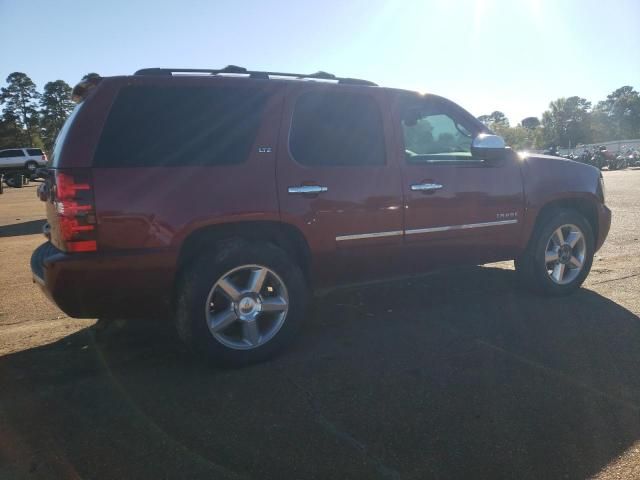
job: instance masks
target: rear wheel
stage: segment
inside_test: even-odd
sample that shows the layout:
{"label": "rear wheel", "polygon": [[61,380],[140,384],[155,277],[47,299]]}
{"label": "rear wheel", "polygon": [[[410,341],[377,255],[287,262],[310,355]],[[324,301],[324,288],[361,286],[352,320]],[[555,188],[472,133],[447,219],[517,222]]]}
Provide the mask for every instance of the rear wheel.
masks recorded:
{"label": "rear wheel", "polygon": [[250,244],[240,241],[217,249],[216,253],[206,254],[196,259],[185,271],[180,282],[176,310],[176,324],[181,339],[189,346],[216,362],[235,366],[244,365],[265,360],[275,355],[293,339],[304,312],[307,295],[306,282],[301,271],[282,250],[270,244]]}
{"label": "rear wheel", "polygon": [[25,179],[31,180],[35,180],[38,176],[37,170],[39,167],[38,163],[34,161],[28,161],[25,166],[27,170],[27,174],[25,175]]}
{"label": "rear wheel", "polygon": [[594,252],[594,241],[592,229],[584,217],[576,211],[563,209],[554,211],[544,217],[537,228],[525,254],[515,262],[518,275],[522,283],[539,292],[551,295],[561,295],[573,292],[584,282],[591,268]]}
{"label": "rear wheel", "polygon": [[14,188],[21,188],[24,182],[23,176],[20,174],[10,174],[5,176],[5,182],[7,186]]}

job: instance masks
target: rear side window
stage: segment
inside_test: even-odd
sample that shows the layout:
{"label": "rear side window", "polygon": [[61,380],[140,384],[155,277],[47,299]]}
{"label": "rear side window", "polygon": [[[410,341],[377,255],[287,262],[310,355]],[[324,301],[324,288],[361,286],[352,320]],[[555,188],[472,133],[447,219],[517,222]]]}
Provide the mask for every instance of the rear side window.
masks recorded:
{"label": "rear side window", "polygon": [[84,101],[76,106],[65,122],[54,143],[53,149],[48,162],[49,166],[56,167],[61,166],[61,152],[67,136],[72,126],[84,103]]}
{"label": "rear side window", "polygon": [[190,165],[206,166],[236,164],[246,160],[255,139],[268,94],[255,89],[224,87],[135,87],[123,88],[114,103],[102,134],[94,159],[94,166],[107,167],[185,166]]}
{"label": "rear side window", "polygon": [[30,156],[42,156],[43,154],[41,150],[39,149],[27,149],[27,154]]}
{"label": "rear side window", "polygon": [[15,149],[11,149],[13,150],[8,150],[0,151],[0,158],[4,158],[19,157],[25,156],[24,152],[21,150]]}
{"label": "rear side window", "polygon": [[323,91],[305,93],[299,97],[294,110],[290,135],[290,151],[295,160],[302,165],[313,166],[366,166],[383,165],[385,161],[385,142],[381,114],[375,99],[370,95]]}

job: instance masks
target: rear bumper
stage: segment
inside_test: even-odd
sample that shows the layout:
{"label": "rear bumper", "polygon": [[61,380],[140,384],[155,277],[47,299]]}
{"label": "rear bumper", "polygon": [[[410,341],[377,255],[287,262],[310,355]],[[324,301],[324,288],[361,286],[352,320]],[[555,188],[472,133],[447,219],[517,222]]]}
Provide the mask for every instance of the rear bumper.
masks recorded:
{"label": "rear bumper", "polygon": [[139,317],[154,317],[166,314],[170,305],[176,260],[173,252],[152,250],[116,252],[66,253],[53,246],[50,242],[46,242],[34,251],[31,258],[31,268],[34,281],[55,304],[69,316],[79,318],[110,317],[126,318]]}
{"label": "rear bumper", "polygon": [[596,251],[600,249],[604,243],[609,232],[611,224],[612,214],[611,210],[605,205],[601,204],[598,208],[598,237],[596,240],[596,244],[595,249]]}

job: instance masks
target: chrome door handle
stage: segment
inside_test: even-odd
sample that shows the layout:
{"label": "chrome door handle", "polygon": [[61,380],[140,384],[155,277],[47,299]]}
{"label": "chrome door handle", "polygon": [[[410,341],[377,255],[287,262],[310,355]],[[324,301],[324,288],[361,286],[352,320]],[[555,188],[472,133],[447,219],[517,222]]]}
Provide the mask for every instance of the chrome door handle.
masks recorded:
{"label": "chrome door handle", "polygon": [[436,183],[424,183],[420,184],[412,184],[410,187],[411,191],[414,191],[427,192],[439,190],[443,188],[443,185]]}
{"label": "chrome door handle", "polygon": [[288,187],[288,194],[317,194],[327,192],[328,188],[324,186],[314,185],[302,185],[300,186]]}

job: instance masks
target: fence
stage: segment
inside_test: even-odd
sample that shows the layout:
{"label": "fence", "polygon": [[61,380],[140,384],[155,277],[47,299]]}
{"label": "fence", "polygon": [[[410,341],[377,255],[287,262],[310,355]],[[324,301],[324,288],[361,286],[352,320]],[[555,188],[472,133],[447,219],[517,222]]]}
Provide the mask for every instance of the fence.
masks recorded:
{"label": "fence", "polygon": [[565,148],[558,148],[559,153],[563,155],[571,153],[580,154],[586,149],[594,149],[601,145],[605,146],[607,150],[616,153],[621,151],[623,152],[629,149],[635,149],[640,150],[640,139],[633,139],[631,140],[624,140],[605,142],[594,144],[579,145],[574,148],[569,149]]}

